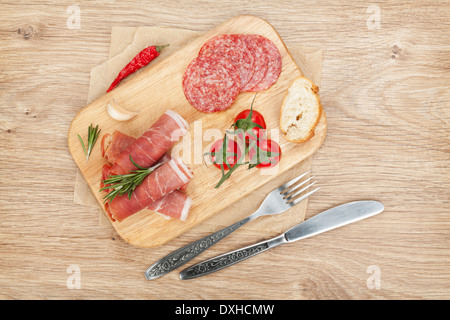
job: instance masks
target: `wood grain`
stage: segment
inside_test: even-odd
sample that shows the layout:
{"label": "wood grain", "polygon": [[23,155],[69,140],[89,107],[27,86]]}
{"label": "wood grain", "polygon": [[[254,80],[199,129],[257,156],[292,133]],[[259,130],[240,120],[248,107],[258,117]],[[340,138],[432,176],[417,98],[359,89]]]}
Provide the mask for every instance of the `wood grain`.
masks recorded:
{"label": "wood grain", "polygon": [[[241,15],[227,21],[193,41],[173,54],[148,68],[110,93],[105,95],[86,106],[76,115],[69,128],[68,139],[69,149],[98,202],[104,210],[102,193],[98,193],[102,167],[105,163],[98,144],[89,160],[86,160],[77,135],[82,132],[94,121],[105,132],[112,132],[118,130],[138,136],[149,128],[149,124],[153,123],[168,109],[178,112],[190,125],[189,132],[173,150],[174,154],[181,157],[194,173],[194,177],[189,184],[187,192],[193,202],[188,219],[184,222],[173,219],[169,220],[148,210],[143,210],[120,222],[114,220],[112,224],[121,237],[131,244],[142,247],[152,247],[164,244],[224,209],[251,192],[260,188],[278,175],[290,169],[313,154],[324,141],[326,132],[326,117],[324,112],[313,136],[307,143],[296,144],[283,139],[278,129],[279,107],[290,84],[302,74],[273,27],[265,21],[255,16]],[[213,188],[220,179],[220,171],[204,165],[203,154],[214,141],[223,135],[237,113],[249,108],[255,95],[254,93],[241,93],[228,111],[212,114],[199,112],[189,104],[184,95],[181,84],[183,73],[187,66],[197,55],[202,45],[209,39],[220,34],[231,34],[239,33],[260,34],[272,40],[280,50],[283,68],[278,80],[271,88],[259,93],[254,107],[262,113],[267,120],[268,136],[278,142],[283,151],[282,162],[269,173],[256,170],[241,170],[233,175],[218,189]],[[105,107],[112,98],[128,110],[139,112],[138,116],[127,122],[118,122],[108,115]],[[208,132],[216,132],[213,137]]]}
{"label": "wood grain", "polygon": [[[309,3],[296,1],[231,1],[214,3],[169,1],[159,2],[129,1],[111,2],[77,1],[81,15],[81,29],[67,29],[67,8],[74,2],[2,1],[0,16],[0,175],[3,179],[0,185],[0,297],[6,299],[36,298],[41,299],[79,298],[204,299],[421,299],[450,298],[450,222],[449,179],[450,51],[450,13],[447,1],[377,1],[380,12],[380,29],[368,29],[367,22],[371,15],[368,9],[372,2],[332,0]],[[109,52],[109,33],[113,25],[130,26],[148,25],[175,27],[206,31],[239,14],[252,14],[268,20],[287,44],[322,48],[324,53],[321,97],[327,117],[327,136],[323,145],[313,156],[313,171],[323,188],[309,199],[308,217],[342,202],[369,198],[382,201],[386,208],[384,213],[365,221],[290,245],[280,247],[217,273],[191,282],[179,281],[176,271],[150,284],[143,276],[143,271],[152,263],[172,250],[206,235],[208,231],[195,227],[163,246],[150,249],[136,248],[121,240],[111,226],[92,222],[98,220],[97,209],[73,205],[73,181],[77,168],[69,153],[66,139],[70,122],[85,104],[89,81],[89,70],[106,60]],[[263,231],[239,231],[192,262],[268,238]],[[81,289],[67,288],[67,267],[79,266]],[[379,289],[369,289],[370,266],[379,267],[381,280]]]}

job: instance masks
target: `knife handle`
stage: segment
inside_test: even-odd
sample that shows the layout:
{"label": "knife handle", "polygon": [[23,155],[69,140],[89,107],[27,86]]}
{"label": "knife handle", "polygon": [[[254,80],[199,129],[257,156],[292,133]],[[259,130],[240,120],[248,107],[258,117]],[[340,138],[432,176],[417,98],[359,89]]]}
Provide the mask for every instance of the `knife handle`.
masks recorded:
{"label": "knife handle", "polygon": [[209,259],[187,268],[179,274],[180,279],[184,280],[196,278],[207,274],[212,273],[230,266],[263,252],[269,249],[284,243],[287,243],[287,241],[283,234],[277,237],[250,246],[226,253],[222,255]]}
{"label": "knife handle", "polygon": [[236,230],[251,220],[256,216],[251,215],[232,225],[222,229],[199,240],[174,251],[152,265],[146,270],[145,275],[148,280],[155,279],[166,274],[183,265],[209,248]]}

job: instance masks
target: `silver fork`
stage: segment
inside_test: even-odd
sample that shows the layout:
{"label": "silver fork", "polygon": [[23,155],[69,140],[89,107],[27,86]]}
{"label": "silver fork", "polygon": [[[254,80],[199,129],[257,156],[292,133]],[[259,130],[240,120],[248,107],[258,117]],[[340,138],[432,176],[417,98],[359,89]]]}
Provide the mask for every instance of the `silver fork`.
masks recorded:
{"label": "silver fork", "polygon": [[273,190],[272,192],[268,194],[258,209],[254,213],[230,226],[216,232],[190,244],[174,251],[152,265],[146,270],[145,275],[148,280],[155,279],[166,274],[183,265],[221,240],[245,224],[259,217],[267,215],[273,215],[283,213],[320,189],[319,187],[301,196],[301,194],[318,181],[313,182],[306,186],[300,189],[304,185],[314,177],[311,177],[298,184],[296,183],[310,172],[308,171]]}

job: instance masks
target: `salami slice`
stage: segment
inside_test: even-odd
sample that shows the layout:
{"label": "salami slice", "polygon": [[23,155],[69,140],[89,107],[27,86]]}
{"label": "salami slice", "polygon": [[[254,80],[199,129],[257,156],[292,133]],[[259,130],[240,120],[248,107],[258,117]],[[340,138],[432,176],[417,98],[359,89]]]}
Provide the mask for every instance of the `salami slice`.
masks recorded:
{"label": "salami slice", "polygon": [[263,79],[255,86],[247,91],[261,91],[267,89],[273,85],[277,80],[281,72],[282,66],[281,54],[275,44],[270,40],[262,36],[258,36],[258,40],[259,45],[264,49],[266,56],[268,60],[268,67]]}
{"label": "salami slice", "polygon": [[252,77],[248,83],[240,91],[254,91],[250,90],[257,85],[264,77],[267,71],[269,59],[264,48],[262,44],[265,38],[261,36],[257,35],[241,35],[241,38],[246,42],[247,46],[252,54],[254,59],[254,72]]}
{"label": "salami slice", "polygon": [[213,56],[218,58],[222,57],[226,58],[234,64],[240,73],[241,89],[249,82],[253,75],[254,69],[254,57],[247,45],[245,40],[240,35],[228,34],[223,34],[210,39],[200,48],[199,56]]}
{"label": "salami slice", "polygon": [[240,91],[241,86],[239,70],[229,60],[224,57],[210,56],[199,56],[192,61],[186,70],[183,77],[183,91],[188,101],[198,110],[204,112],[213,112],[226,110],[233,103]]}

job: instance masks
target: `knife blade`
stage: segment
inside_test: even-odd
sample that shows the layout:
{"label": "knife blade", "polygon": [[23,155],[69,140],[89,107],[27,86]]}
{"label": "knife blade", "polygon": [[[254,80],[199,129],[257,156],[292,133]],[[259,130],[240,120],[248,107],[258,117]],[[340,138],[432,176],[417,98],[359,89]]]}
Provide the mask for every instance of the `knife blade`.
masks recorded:
{"label": "knife blade", "polygon": [[285,232],[285,236],[288,243],[309,237],[361,220],[380,213],[384,210],[383,204],[377,201],[356,201],[334,207],[312,217]]}
{"label": "knife blade", "polygon": [[218,271],[232,265],[282,244],[294,242],[303,239],[370,217],[380,213],[384,210],[383,204],[377,201],[354,201],[327,210],[297,225],[278,236],[268,240],[260,242],[256,244],[232,251],[204,261],[187,268],[182,271],[179,276],[182,280],[192,279]]}

